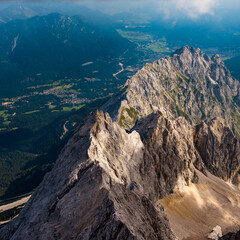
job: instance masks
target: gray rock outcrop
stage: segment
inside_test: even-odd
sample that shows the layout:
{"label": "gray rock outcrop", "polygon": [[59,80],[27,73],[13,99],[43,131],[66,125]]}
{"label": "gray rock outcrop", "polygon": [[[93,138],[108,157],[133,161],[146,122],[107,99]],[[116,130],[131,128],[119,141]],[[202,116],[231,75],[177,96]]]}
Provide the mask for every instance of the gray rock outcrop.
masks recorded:
{"label": "gray rock outcrop", "polygon": [[217,225],[217,226],[213,228],[212,232],[208,235],[208,239],[218,240],[221,236],[222,238],[222,232],[221,227]]}

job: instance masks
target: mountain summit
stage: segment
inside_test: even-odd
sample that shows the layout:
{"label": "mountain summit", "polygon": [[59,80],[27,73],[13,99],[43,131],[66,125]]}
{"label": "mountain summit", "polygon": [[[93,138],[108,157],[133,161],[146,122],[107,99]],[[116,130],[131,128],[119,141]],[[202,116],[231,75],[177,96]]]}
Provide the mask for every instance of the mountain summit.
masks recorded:
{"label": "mountain summit", "polygon": [[240,159],[239,139],[234,136],[232,129],[237,132],[240,126],[235,121],[239,115],[239,82],[232,77],[219,56],[209,57],[197,48],[185,47],[176,51],[172,56],[147,65],[128,81],[120,93],[111,99],[96,113],[92,113],[78,129],[62,151],[52,171],[46,175],[19,216],[0,230],[1,239],[45,239],[154,239],[195,239],[205,237],[215,226],[220,225],[224,233],[228,231],[235,231],[240,224],[239,215],[240,191],[238,187]]}

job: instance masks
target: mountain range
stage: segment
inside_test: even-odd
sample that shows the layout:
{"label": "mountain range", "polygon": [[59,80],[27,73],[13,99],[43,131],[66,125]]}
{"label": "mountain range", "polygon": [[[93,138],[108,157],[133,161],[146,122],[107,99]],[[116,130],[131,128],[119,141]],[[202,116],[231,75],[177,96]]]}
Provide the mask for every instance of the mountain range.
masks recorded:
{"label": "mountain range", "polygon": [[178,50],[171,56],[147,65],[126,83],[124,87],[95,113],[91,113],[76,130],[73,136],[62,150],[51,172],[47,173],[43,180],[17,218],[0,228],[0,239],[13,239],[57,239],[175,239],[224,239],[237,238],[238,234],[229,234],[221,238],[223,234],[239,230],[240,199],[239,180],[240,155],[239,124],[239,82],[232,77],[218,54],[210,58],[199,49],[186,46]]}
{"label": "mountain range", "polygon": [[120,57],[127,55],[129,51],[135,51],[135,45],[126,39],[120,36],[114,28],[103,26],[97,26],[90,22],[79,16],[67,16],[56,13],[52,13],[48,15],[19,20],[14,20],[4,24],[0,25],[0,51],[1,55],[0,68],[0,73],[1,83],[6,89],[0,92],[2,96],[9,96],[11,92],[16,94],[16,91],[25,87],[30,84],[36,84],[41,81],[52,81],[66,77],[71,78],[78,78],[84,76],[84,67],[86,63],[101,65],[110,64],[115,61],[117,66]]}

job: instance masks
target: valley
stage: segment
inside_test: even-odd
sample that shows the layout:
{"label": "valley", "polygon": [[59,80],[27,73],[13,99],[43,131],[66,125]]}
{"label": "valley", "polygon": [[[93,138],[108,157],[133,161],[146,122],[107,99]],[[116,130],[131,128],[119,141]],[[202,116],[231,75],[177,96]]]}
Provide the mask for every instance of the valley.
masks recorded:
{"label": "valley", "polygon": [[0,226],[7,223],[8,222],[18,215],[21,210],[27,202],[31,196],[31,195],[28,194],[27,196],[22,196],[13,200],[10,201],[10,200],[4,202],[0,202]]}

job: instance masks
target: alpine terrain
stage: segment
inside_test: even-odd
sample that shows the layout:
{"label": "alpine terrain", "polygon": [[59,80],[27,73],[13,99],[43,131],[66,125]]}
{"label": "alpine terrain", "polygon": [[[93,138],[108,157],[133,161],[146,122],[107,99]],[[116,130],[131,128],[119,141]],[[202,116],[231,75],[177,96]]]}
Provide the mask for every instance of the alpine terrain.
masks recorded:
{"label": "alpine terrain", "polygon": [[199,49],[185,47],[178,50],[171,56],[147,65],[128,81],[118,94],[114,96],[95,113],[91,113],[62,150],[52,171],[46,174],[44,179],[21,212],[19,216],[0,229],[0,239],[8,240],[57,239],[132,239],[162,239],[166,240],[179,239],[238,239],[239,234],[229,232],[238,232],[240,225],[240,192],[239,188],[240,150],[240,142],[238,137],[240,133],[240,82],[232,77],[218,54],[210,58]]}

